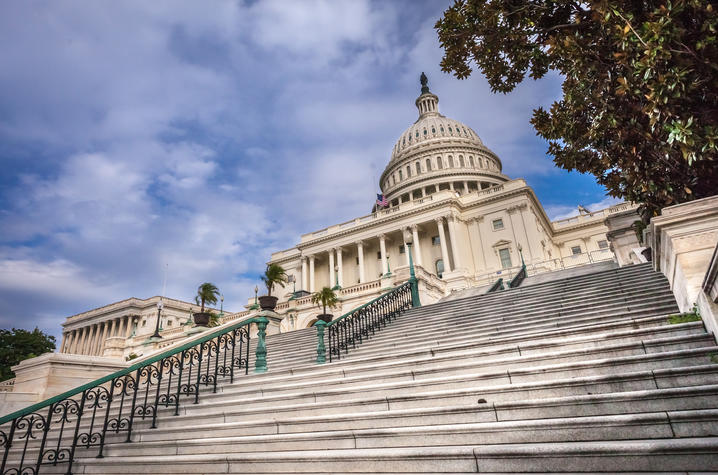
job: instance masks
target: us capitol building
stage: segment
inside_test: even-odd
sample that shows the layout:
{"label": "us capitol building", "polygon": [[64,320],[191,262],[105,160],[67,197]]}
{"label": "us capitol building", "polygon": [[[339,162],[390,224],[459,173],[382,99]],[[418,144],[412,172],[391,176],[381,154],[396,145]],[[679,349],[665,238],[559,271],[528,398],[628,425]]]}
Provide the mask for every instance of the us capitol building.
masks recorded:
{"label": "us capitol building", "polygon": [[[373,213],[303,235],[294,247],[273,253],[269,262],[280,264],[291,277],[292,283],[279,289],[278,318],[270,324],[269,333],[284,332],[305,328],[313,324],[321,310],[310,302],[310,294],[326,286],[335,288],[341,300],[339,307],[332,310],[336,317],[378,296],[390,288],[408,280],[408,255],[404,240],[408,230],[413,242],[412,249],[422,304],[426,304],[457,295],[482,292],[500,277],[507,281],[519,271],[524,261],[529,275],[615,259],[607,240],[605,218],[634,208],[626,203],[593,212],[580,208],[579,216],[551,222],[534,192],[523,179],[512,179],[502,173],[502,162],[469,126],[440,114],[438,96],[431,92],[422,73],[421,93],[415,102],[419,117],[398,138],[379,184],[388,205],[373,207]],[[183,339],[194,331],[190,316],[197,306],[187,302],[157,296],[147,299],[132,298],[69,317],[64,324],[60,353],[122,359],[145,354]],[[242,312],[220,312],[220,322],[238,321],[258,311],[252,296]],[[159,317],[161,340],[149,338],[155,329]]]}

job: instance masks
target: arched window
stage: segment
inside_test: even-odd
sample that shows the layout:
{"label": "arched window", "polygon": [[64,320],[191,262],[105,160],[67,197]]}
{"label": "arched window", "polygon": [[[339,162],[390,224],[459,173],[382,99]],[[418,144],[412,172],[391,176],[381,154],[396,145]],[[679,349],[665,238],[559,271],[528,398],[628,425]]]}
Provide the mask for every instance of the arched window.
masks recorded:
{"label": "arched window", "polygon": [[416,170],[416,174],[419,175],[421,172],[420,162],[416,162],[415,165]]}
{"label": "arched window", "polygon": [[407,165],[406,170],[407,178],[411,177],[411,167]]}
{"label": "arched window", "polygon": [[465,163],[464,158],[461,154],[459,157],[459,159],[460,167],[464,168],[465,167]]}
{"label": "arched window", "polygon": [[426,161],[426,170],[428,171],[432,171],[431,160],[427,158]]}
{"label": "arched window", "polygon": [[471,169],[472,168],[474,168],[475,164],[474,166],[474,161],[473,156],[469,156],[469,161]]}
{"label": "arched window", "polygon": [[398,171],[399,177],[400,182],[403,178],[402,170],[400,170]]}
{"label": "arched window", "polygon": [[437,157],[437,168],[439,169],[443,169],[443,159],[441,157]]}
{"label": "arched window", "polygon": [[454,161],[452,156],[448,156],[449,164],[449,168],[453,168],[454,166]]}
{"label": "arched window", "polygon": [[436,275],[440,278],[442,278],[444,270],[444,264],[442,259],[438,259],[435,263]]}

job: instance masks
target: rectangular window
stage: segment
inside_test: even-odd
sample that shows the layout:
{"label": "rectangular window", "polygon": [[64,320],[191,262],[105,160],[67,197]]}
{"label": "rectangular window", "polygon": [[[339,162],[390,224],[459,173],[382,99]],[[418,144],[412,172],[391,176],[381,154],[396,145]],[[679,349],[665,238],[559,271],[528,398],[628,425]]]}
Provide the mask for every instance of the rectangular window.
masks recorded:
{"label": "rectangular window", "polygon": [[572,246],[571,249],[572,255],[576,255],[581,254],[581,250],[580,246]]}
{"label": "rectangular window", "polygon": [[377,254],[377,259],[380,260],[381,258],[381,251],[378,251]]}
{"label": "rectangular window", "polygon": [[501,262],[502,268],[507,269],[505,268],[509,268],[512,266],[510,254],[509,249],[505,248],[499,250],[499,255]]}
{"label": "rectangular window", "polygon": [[399,248],[399,252],[400,254],[404,254],[405,252],[405,247],[404,245],[400,245]]}
{"label": "rectangular window", "polygon": [[504,228],[503,220],[501,219],[496,219],[492,221],[493,230],[500,230]]}
{"label": "rectangular window", "polygon": [[600,240],[599,239],[598,244],[599,249],[606,249],[609,247],[607,241],[605,240]]}
{"label": "rectangular window", "polygon": [[431,241],[433,246],[434,245],[440,245],[440,237],[438,236],[432,236]]}
{"label": "rectangular window", "polygon": [[356,265],[359,265],[359,258],[360,257],[356,256],[355,261],[356,261]]}

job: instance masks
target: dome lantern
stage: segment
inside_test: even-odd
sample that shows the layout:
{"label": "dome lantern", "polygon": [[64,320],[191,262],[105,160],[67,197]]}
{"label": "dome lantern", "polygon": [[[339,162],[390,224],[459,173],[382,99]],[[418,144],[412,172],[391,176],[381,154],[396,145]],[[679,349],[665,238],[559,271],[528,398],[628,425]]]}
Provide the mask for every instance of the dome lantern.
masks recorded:
{"label": "dome lantern", "polygon": [[422,72],[420,78],[420,82],[422,86],[421,90],[421,94],[416,100],[415,104],[419,111],[419,119],[432,116],[439,116],[438,109],[438,97],[430,92],[428,85],[428,77]]}

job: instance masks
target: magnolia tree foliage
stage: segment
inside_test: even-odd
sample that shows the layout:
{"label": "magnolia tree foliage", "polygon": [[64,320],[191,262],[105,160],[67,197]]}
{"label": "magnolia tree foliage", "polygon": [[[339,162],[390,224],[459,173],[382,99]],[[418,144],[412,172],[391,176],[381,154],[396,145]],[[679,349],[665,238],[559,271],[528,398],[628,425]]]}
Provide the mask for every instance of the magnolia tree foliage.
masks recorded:
{"label": "magnolia tree foliage", "polygon": [[440,65],[443,70],[465,79],[477,65],[494,92],[509,93],[528,76],[535,80],[552,70],[559,72],[563,79],[563,97],[548,109],[536,108],[531,122],[539,135],[549,141],[549,151],[560,168],[594,174],[610,195],[639,203],[645,220],[658,212],[662,207],[718,193],[718,86],[717,3],[702,0],[668,1],[634,1],[458,0],[437,23],[436,28],[445,54]]}
{"label": "magnolia tree foliage", "polygon": [[36,327],[33,331],[21,329],[0,329],[0,381],[13,377],[15,374],[11,371],[11,367],[26,359],[35,357],[55,350],[55,337],[44,333]]}

